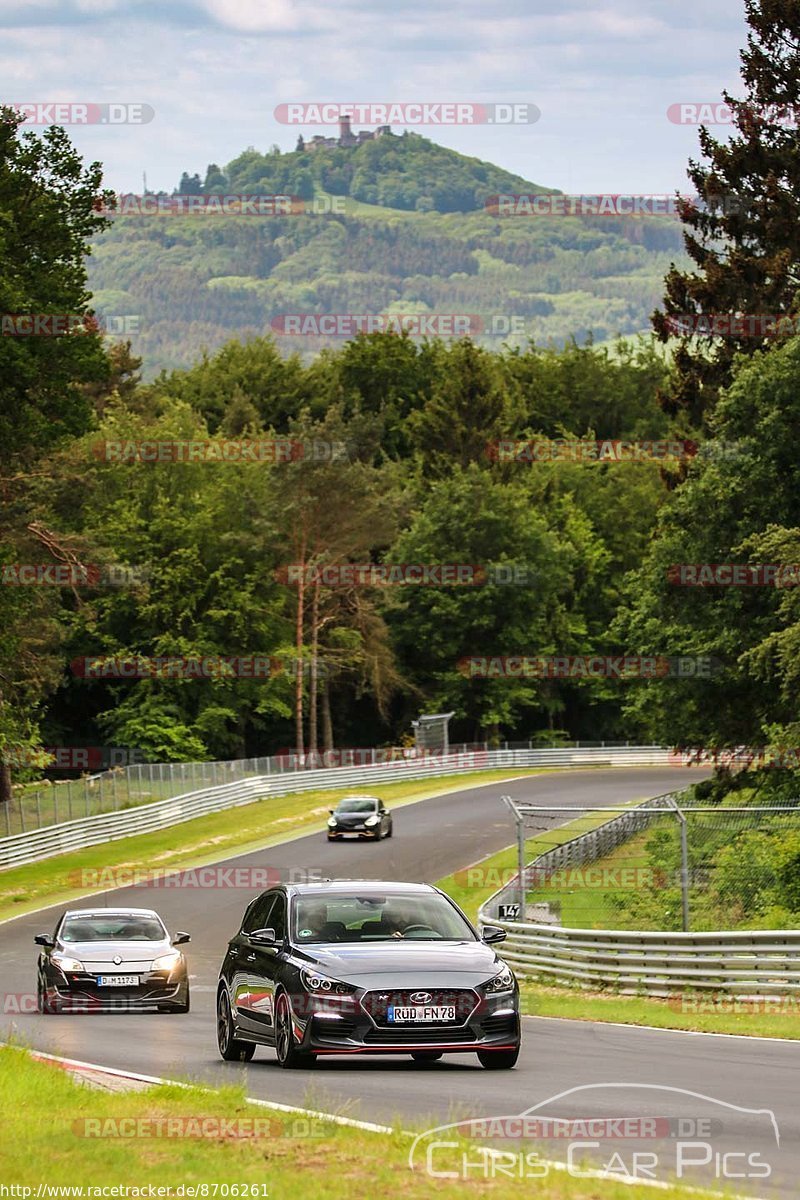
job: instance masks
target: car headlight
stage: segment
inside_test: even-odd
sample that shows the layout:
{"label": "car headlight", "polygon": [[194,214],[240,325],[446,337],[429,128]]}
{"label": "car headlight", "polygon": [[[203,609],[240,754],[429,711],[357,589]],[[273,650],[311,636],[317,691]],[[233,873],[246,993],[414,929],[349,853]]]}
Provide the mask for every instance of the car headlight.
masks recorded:
{"label": "car headlight", "polygon": [[154,960],[151,965],[152,970],[171,970],[178,965],[182,957],[180,953],[176,951],[172,951],[160,956]]}
{"label": "car headlight", "polygon": [[85,968],[81,962],[62,953],[58,952],[51,955],[51,961],[57,965],[62,971],[79,972],[83,972]]}
{"label": "car headlight", "polygon": [[489,995],[493,995],[513,991],[515,981],[514,976],[511,970],[508,966],[503,966],[500,971],[483,985],[484,994]]}
{"label": "car headlight", "polygon": [[300,973],[304,988],[311,993],[322,995],[352,995],[357,990],[355,986],[310,970],[303,969]]}
{"label": "car headlight", "polygon": [[373,826],[379,823],[380,817],[376,814],[369,816],[365,821],[365,826]]}
{"label": "car headlight", "polygon": [[336,827],[338,823],[336,818],[334,816],[330,816],[327,823],[329,827]]}

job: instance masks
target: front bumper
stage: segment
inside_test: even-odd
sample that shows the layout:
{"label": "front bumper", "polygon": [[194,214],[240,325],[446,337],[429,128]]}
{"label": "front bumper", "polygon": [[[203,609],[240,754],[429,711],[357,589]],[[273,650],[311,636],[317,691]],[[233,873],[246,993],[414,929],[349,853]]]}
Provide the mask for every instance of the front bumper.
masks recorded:
{"label": "front bumper", "polygon": [[346,837],[367,840],[375,840],[379,838],[380,834],[380,827],[373,829],[332,829],[328,826],[328,836],[330,840],[342,839]]}
{"label": "front bumper", "polygon": [[45,985],[46,999],[50,1007],[65,1012],[126,1011],[144,1011],[163,1005],[183,1005],[188,997],[188,975],[184,973],[177,978],[170,978],[155,972],[148,972],[142,976],[138,985],[121,987],[98,986],[94,975],[71,973],[60,979],[54,973],[47,979]]}
{"label": "front bumper", "polygon": [[520,1019],[517,993],[485,997],[469,989],[472,999],[457,1006],[456,1020],[445,1023],[420,1022],[393,1024],[385,1020],[384,1005],[375,1002],[373,993],[361,993],[352,998],[297,996],[291,997],[295,1037],[300,1051],[318,1054],[407,1054],[417,1051],[432,1051],[444,1053],[462,1053],[480,1050],[511,1050],[520,1043]]}

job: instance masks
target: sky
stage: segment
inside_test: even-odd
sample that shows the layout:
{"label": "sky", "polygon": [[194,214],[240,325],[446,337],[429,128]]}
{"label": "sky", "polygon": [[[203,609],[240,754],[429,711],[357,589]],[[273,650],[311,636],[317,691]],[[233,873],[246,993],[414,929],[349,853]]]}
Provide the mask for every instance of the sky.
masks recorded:
{"label": "sky", "polygon": [[[535,105],[542,115],[533,123],[393,124],[393,133],[409,128],[457,151],[495,163],[533,182],[572,193],[666,193],[691,191],[685,175],[688,158],[697,156],[697,125],[672,123],[666,115],[670,105],[719,101],[724,87],[740,96],[739,53],[746,35],[742,0],[702,0],[678,6],[663,0],[417,0],[127,0],[0,0],[0,96],[5,103],[146,105],[147,123],[69,125],[70,134],[84,158],[104,163],[106,186],[116,191],[141,191],[145,171],[149,189],[171,191],[184,171],[204,173],[208,163],[226,164],[246,148],[294,150],[298,134],[336,133],[334,126],[280,123],[275,109],[290,103],[437,103]],[[138,112],[118,107],[112,113]]]}

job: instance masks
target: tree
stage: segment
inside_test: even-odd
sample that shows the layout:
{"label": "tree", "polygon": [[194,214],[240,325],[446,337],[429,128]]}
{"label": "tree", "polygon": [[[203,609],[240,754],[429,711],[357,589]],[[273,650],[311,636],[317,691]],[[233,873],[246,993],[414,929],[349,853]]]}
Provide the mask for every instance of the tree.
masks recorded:
{"label": "tree", "polygon": [[[90,428],[92,413],[86,385],[109,375],[102,341],[89,316],[84,260],[90,238],[107,224],[97,208],[113,202],[112,194],[101,191],[101,169],[96,162],[85,168],[62,128],[50,127],[40,136],[21,130],[22,118],[8,108],[0,108],[0,322],[8,323],[0,339],[0,487],[4,501],[0,515],[0,540],[3,562],[25,561],[29,551],[50,561],[59,539],[46,536],[26,493],[31,479],[51,471],[45,460],[58,445]],[[54,657],[58,644],[55,597],[42,594],[46,589],[0,587],[0,760],[7,750],[37,745],[39,706],[58,678]],[[0,762],[0,803],[11,798],[11,768]],[[22,335],[22,317],[37,323],[30,335]]]}
{"label": "tree", "polygon": [[641,568],[628,581],[630,600],[619,614],[617,630],[638,653],[702,656],[718,660],[720,671],[703,678],[653,680],[637,689],[629,707],[629,717],[644,720],[650,736],[670,744],[714,746],[761,745],[772,739],[771,728],[796,728],[797,655],[800,639],[796,581],[789,570],[786,586],[681,586],[680,564],[795,564],[800,544],[800,470],[793,444],[800,417],[800,339],[793,339],[740,364],[729,389],[721,394],[713,421],[715,437],[708,444],[710,452],[730,446],[735,454],[710,454],[692,464],[687,478],[662,509],[653,542]]}
{"label": "tree", "polygon": [[737,132],[729,141],[717,141],[704,126],[700,130],[700,145],[706,163],[691,161],[688,174],[702,203],[681,205],[686,248],[695,266],[687,271],[673,266],[667,276],[663,312],[653,313],[653,325],[662,342],[681,333],[675,356],[677,383],[663,395],[663,405],[669,414],[685,414],[695,429],[706,425],[721,389],[730,381],[736,353],[751,354],[768,342],[771,334],[743,325],[710,341],[707,336],[693,337],[691,320],[697,316],[777,315],[797,312],[796,294],[800,285],[800,165],[797,124],[800,113],[800,10],[795,0],[746,0],[745,7],[749,28],[747,47],[741,54],[745,99],[736,99],[724,92]]}

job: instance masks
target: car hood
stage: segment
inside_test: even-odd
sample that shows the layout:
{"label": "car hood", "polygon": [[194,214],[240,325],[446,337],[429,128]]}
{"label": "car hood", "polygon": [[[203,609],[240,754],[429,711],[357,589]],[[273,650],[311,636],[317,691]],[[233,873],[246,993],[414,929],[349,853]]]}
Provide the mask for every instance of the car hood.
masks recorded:
{"label": "car hood", "polygon": [[118,940],[59,943],[58,951],[85,963],[113,963],[115,956],[120,958],[123,963],[148,963],[173,949],[168,939],[159,942],[124,940]]}
{"label": "car hood", "polygon": [[345,981],[358,982],[359,986],[371,986],[368,979],[380,980],[380,986],[404,987],[455,984],[469,986],[486,980],[499,968],[501,961],[493,949],[480,942],[405,942],[400,939],[389,939],[385,942],[345,945],[329,944],[305,948],[309,958],[330,974]]}

